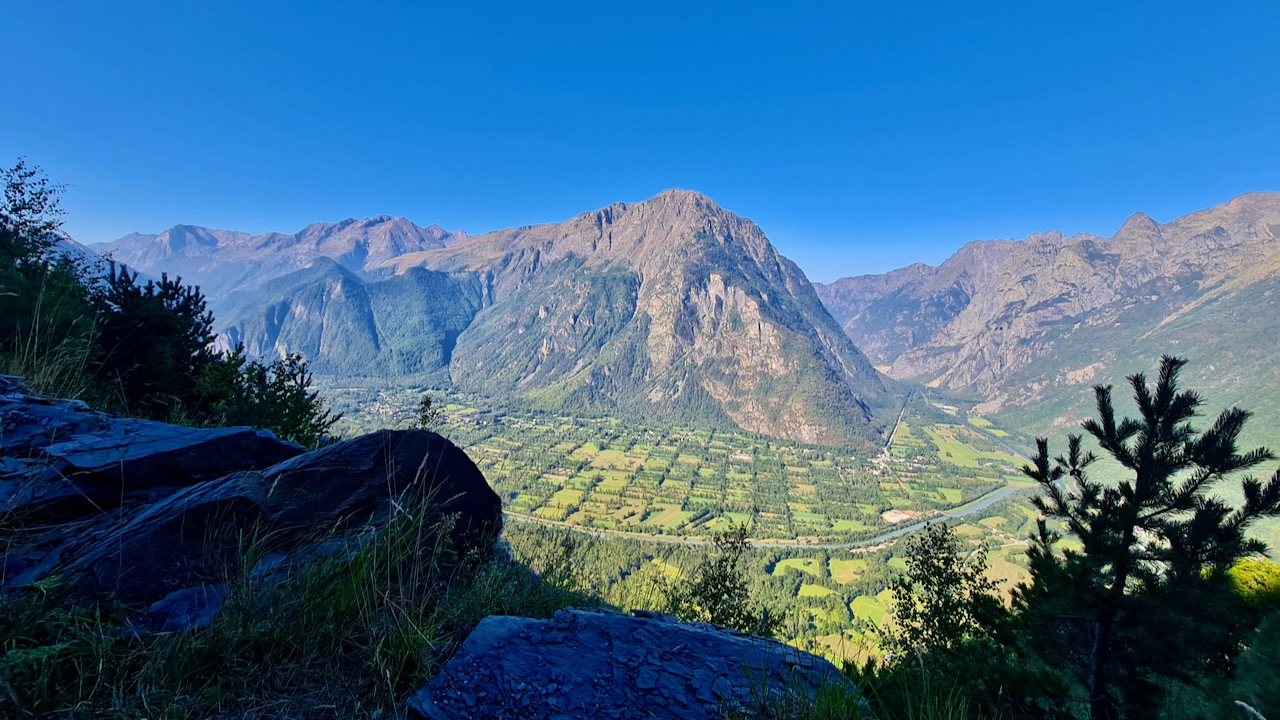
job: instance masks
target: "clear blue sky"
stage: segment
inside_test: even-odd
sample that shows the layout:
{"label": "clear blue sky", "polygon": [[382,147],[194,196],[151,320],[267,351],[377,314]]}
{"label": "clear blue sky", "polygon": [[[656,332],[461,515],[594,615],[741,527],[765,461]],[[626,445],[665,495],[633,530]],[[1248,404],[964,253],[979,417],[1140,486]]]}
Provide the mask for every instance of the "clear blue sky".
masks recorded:
{"label": "clear blue sky", "polygon": [[22,155],[66,185],[67,230],[86,243],[186,223],[255,231],[293,231],[310,222],[387,213],[472,232],[557,220],[619,200],[639,201],[671,186],[700,190],[760,224],[778,247],[817,280],[943,259],[966,241],[1055,229],[1110,234],[1136,209],[1163,221],[1251,190],[1280,189],[1280,2],[874,2],[523,2],[514,3],[8,2],[0,12],[0,35],[7,73],[0,122],[0,163]]}

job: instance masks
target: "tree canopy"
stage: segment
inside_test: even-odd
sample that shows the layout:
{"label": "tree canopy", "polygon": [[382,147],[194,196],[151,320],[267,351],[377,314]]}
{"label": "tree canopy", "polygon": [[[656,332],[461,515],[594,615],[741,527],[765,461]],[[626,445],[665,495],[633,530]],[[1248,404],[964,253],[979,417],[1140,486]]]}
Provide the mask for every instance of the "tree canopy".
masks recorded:
{"label": "tree canopy", "polygon": [[[1179,389],[1179,374],[1186,360],[1165,356],[1153,386],[1142,373],[1128,378],[1140,417],[1118,418],[1110,386],[1095,387],[1097,416],[1081,426],[1127,474],[1117,483],[1094,481],[1087,470],[1099,457],[1083,448],[1082,435],[1069,435],[1066,455],[1051,456],[1047,439],[1038,439],[1038,452],[1023,472],[1040,483],[1044,495],[1033,502],[1043,515],[1029,553],[1032,580],[1015,591],[1015,609],[1040,646],[1080,669],[1086,687],[1091,718],[1148,717],[1154,710],[1165,683],[1225,672],[1257,619],[1242,611],[1225,575],[1235,562],[1266,549],[1263,543],[1246,535],[1246,528],[1259,518],[1280,514],[1280,470],[1265,483],[1247,475],[1238,481],[1243,503],[1236,508],[1211,493],[1215,484],[1275,458],[1266,447],[1240,452],[1236,445],[1249,413],[1236,407],[1222,411],[1209,426],[1198,430],[1193,423],[1204,400],[1196,393]],[[1079,541],[1081,550],[1060,546],[1057,526]]]}
{"label": "tree canopy", "polygon": [[0,173],[4,189],[0,212],[0,372],[23,375],[34,389],[48,394],[85,399],[97,408],[136,416],[197,425],[247,424],[272,430],[281,437],[312,447],[325,441],[336,419],[311,387],[312,377],[303,358],[295,354],[272,360],[248,360],[241,350],[215,352],[214,320],[198,287],[184,284],[180,278],[141,279],[138,273],[110,262],[94,268],[59,248],[68,239],[61,235],[60,186],[50,182],[39,168],[22,161]]}

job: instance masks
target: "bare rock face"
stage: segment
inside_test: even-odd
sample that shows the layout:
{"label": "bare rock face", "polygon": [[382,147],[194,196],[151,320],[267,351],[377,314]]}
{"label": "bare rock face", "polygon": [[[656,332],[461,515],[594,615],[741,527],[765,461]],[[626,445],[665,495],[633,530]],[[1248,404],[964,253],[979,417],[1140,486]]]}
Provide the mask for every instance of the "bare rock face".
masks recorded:
{"label": "bare rock face", "polygon": [[1172,350],[1199,358],[1212,358],[1239,370],[1222,379],[1223,399],[1231,403],[1267,390],[1272,365],[1253,337],[1275,332],[1274,290],[1280,281],[1280,193],[1248,193],[1227,203],[1161,224],[1137,212],[1110,239],[1086,234],[1039,233],[1017,242],[1006,240],[970,243],[939,267],[913,266],[882,275],[847,278],[819,288],[819,294],[854,342],[876,363],[890,367],[890,375],[984,396],[983,412],[1045,404],[1066,403],[1055,394],[1086,395],[1073,385],[1124,376]]}
{"label": "bare rock face", "polygon": [[130,503],[164,488],[171,491],[240,470],[262,469],[305,452],[301,445],[277,439],[271,432],[247,427],[194,428],[153,421],[124,418],[90,410],[83,402],[42,398],[31,393],[18,377],[0,376],[0,511],[38,520],[78,517]]}
{"label": "bare rock face", "polygon": [[710,625],[679,622],[668,616],[647,613],[636,616],[569,608],[549,620],[492,615],[482,621],[440,673],[408,703],[411,714],[431,720],[491,719],[496,720],[551,720],[557,718],[625,720],[639,719],[712,720],[733,712],[749,712],[776,701],[812,695],[817,688],[835,684],[854,690],[852,683],[827,661],[778,642]]}

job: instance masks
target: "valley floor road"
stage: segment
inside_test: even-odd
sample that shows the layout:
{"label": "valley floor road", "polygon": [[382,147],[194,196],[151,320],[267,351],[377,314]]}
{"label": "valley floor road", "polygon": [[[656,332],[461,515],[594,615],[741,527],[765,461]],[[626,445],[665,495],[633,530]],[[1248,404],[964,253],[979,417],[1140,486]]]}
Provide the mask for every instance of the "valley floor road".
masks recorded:
{"label": "valley floor road", "polygon": [[[1029,488],[1028,485],[1019,484],[1002,487],[958,508],[911,523],[898,526],[873,536],[852,541],[831,543],[809,543],[796,540],[748,540],[753,547],[766,548],[792,548],[842,550],[872,549],[921,529],[931,522],[945,518],[958,518],[976,513]],[[583,527],[565,522],[548,520],[529,515],[504,511],[504,518],[511,521],[563,528],[574,532],[601,538],[623,538],[686,546],[708,545],[714,542],[708,537],[681,537]]]}

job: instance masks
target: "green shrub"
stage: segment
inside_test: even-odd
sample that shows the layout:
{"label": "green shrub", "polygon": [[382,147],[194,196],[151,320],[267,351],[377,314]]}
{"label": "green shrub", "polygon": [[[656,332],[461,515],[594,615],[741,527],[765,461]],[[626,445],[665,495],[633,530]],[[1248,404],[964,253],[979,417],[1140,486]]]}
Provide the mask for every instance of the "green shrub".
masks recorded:
{"label": "green shrub", "polygon": [[669,598],[670,607],[679,618],[687,621],[706,622],[747,632],[768,636],[774,635],[781,626],[783,617],[753,603],[742,556],[749,546],[747,526],[735,525],[713,538],[713,550],[689,575],[687,579],[675,586]]}

